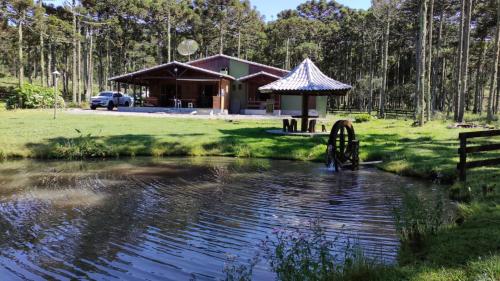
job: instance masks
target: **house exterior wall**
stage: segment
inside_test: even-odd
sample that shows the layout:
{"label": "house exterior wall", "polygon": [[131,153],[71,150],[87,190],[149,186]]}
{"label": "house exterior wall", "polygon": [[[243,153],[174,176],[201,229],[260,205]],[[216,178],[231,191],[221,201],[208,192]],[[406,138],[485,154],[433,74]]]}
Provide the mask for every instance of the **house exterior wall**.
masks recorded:
{"label": "house exterior wall", "polygon": [[[281,96],[281,106],[282,114],[287,114],[297,115],[301,114],[302,102],[302,96]],[[309,110],[313,109],[322,117],[326,116],[327,97],[323,96],[318,96],[316,97],[310,97],[309,102]]]}
{"label": "house exterior wall", "polygon": [[249,65],[249,74],[251,74],[263,71],[267,72],[271,74],[276,75],[281,77],[285,75],[287,72],[283,70],[278,70],[274,68],[270,67],[267,67],[259,65]]}
{"label": "house exterior wall", "polygon": [[229,74],[237,79],[241,77],[249,75],[249,65],[239,61],[234,60],[230,60],[229,63]]}
{"label": "house exterior wall", "polygon": [[190,63],[191,65],[202,68],[210,70],[215,72],[219,72],[222,70],[220,69],[225,69],[229,68],[230,64],[230,63],[228,58],[220,57],[214,57],[214,58],[206,60],[196,61]]}
{"label": "house exterior wall", "polygon": [[[243,83],[239,81],[232,81],[230,88],[231,95],[230,106],[230,113],[235,114],[239,114],[241,109],[246,107],[247,101],[247,97],[246,93],[247,87],[246,83]],[[233,60],[229,60],[229,74],[237,79],[241,77],[245,76],[249,74],[249,65],[239,61]]]}

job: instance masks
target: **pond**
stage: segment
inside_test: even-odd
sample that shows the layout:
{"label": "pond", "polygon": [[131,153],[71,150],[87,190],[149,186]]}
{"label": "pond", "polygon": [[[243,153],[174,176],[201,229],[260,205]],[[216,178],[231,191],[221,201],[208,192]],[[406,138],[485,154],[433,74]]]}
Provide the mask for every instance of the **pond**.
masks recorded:
{"label": "pond", "polygon": [[[314,163],[268,160],[247,160],[224,158],[171,158],[165,159],[137,158],[128,160],[75,162],[55,161],[14,161],[0,163],[0,274],[3,280],[30,279],[69,279],[76,278],[104,280],[138,279],[157,280],[188,280],[194,276],[198,280],[217,280],[223,278],[223,268],[228,254],[238,256],[238,260],[244,261],[254,256],[261,241],[277,227],[305,227],[313,219],[320,218],[330,238],[346,232],[357,240],[367,254],[380,256],[386,262],[394,262],[399,244],[391,214],[391,204],[401,198],[403,188],[430,194],[438,190],[429,184],[367,168],[357,172],[332,173],[319,163]],[[262,261],[254,270],[255,280],[267,280],[275,278]]]}

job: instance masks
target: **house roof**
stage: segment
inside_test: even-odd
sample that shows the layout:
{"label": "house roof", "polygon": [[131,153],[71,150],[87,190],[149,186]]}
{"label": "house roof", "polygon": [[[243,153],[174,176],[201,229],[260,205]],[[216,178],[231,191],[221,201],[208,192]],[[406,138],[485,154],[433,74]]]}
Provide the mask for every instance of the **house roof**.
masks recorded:
{"label": "house roof", "polygon": [[242,82],[250,79],[255,77],[262,76],[266,76],[271,78],[280,79],[281,77],[264,71],[260,71],[260,72],[255,73],[245,76],[239,78],[236,80]]}
{"label": "house roof", "polygon": [[285,73],[287,73],[290,71],[279,68],[259,63],[231,56],[230,56],[223,54],[219,54],[215,55],[199,59],[188,62],[188,64],[191,64],[208,60],[214,59],[220,57],[237,61],[251,65],[268,68]]}
{"label": "house roof", "polygon": [[353,87],[335,80],[323,74],[315,64],[307,57],[303,62],[294,69],[286,76],[281,79],[259,88],[260,92],[267,93],[290,94],[290,95],[306,93],[322,95],[322,94],[345,93]]}
{"label": "house roof", "polygon": [[172,62],[148,68],[122,75],[113,77],[108,79],[110,81],[114,81],[129,78],[133,78],[142,74],[162,69],[167,68],[174,65],[186,68],[192,70],[197,71],[211,75],[218,76],[216,77],[226,78],[231,80],[235,80],[236,79],[232,76],[225,74],[209,70],[184,63],[176,61],[172,61]]}

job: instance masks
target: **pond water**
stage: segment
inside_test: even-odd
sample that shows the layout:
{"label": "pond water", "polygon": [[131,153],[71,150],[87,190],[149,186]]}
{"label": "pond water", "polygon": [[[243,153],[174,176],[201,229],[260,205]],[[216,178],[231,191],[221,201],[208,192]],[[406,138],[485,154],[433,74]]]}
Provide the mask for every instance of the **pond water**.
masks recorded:
{"label": "pond water", "polygon": [[[385,262],[393,262],[399,245],[391,215],[391,204],[400,199],[403,188],[431,194],[436,189],[428,184],[367,168],[357,172],[332,173],[318,163],[263,160],[246,160],[222,158],[179,158],[161,159],[141,158],[131,160],[88,162],[55,162],[17,161],[0,163],[0,275],[2,280],[29,279],[33,280],[50,279],[145,280],[188,280],[194,276],[199,280],[217,280],[223,278],[223,268],[228,254],[238,256],[238,260],[244,261],[254,256],[261,241],[277,227],[305,227],[312,219],[320,218],[330,238],[346,232],[353,236],[368,254],[380,256]],[[255,280],[269,280],[275,278],[262,261],[254,270]]]}

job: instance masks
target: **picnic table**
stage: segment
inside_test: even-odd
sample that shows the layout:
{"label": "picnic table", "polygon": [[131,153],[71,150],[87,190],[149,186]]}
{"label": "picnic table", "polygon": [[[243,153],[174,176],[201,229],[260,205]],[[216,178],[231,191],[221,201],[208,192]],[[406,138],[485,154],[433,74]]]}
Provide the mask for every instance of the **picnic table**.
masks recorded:
{"label": "picnic table", "polygon": [[[304,117],[301,115],[293,115],[291,120],[285,119],[283,119],[283,131],[296,132],[297,128],[297,120],[295,119],[301,119]],[[303,133],[304,132],[315,133],[316,129],[316,122],[319,117],[319,115],[314,115],[310,116],[307,116],[308,119],[312,119],[307,124],[307,128],[302,128]]]}

